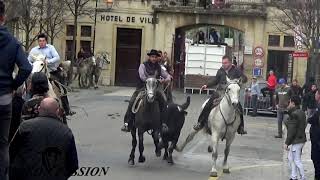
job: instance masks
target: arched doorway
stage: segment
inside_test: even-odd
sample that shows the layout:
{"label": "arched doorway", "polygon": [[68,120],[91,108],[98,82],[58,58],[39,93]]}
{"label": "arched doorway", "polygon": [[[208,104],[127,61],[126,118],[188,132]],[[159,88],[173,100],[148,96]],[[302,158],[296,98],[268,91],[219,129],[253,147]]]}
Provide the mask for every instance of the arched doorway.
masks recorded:
{"label": "arched doorway", "polygon": [[235,62],[238,66],[243,64],[243,60],[244,32],[231,27],[218,25],[204,24],[196,24],[198,25],[193,25],[181,27],[175,30],[174,49],[174,77],[175,87],[180,88],[184,87],[185,70],[186,50],[186,46],[211,45],[224,45],[228,47],[228,51],[227,55],[232,56]]}

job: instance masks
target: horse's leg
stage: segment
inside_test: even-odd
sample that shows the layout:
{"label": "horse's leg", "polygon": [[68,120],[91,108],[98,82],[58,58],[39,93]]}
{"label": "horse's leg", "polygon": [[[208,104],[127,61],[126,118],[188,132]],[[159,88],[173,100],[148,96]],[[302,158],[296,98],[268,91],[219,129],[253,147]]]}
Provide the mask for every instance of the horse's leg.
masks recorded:
{"label": "horse's leg", "polygon": [[212,154],[213,164],[212,169],[210,175],[212,177],[216,177],[218,176],[216,167],[216,163],[218,155],[218,144],[219,138],[218,134],[220,133],[217,132],[212,130],[212,138],[211,136],[212,141],[212,145],[213,149]]}
{"label": "horse's leg", "polygon": [[135,163],[134,158],[135,160],[135,151],[137,144],[136,132],[136,128],[132,128],[131,132],[132,138],[132,148],[128,162],[129,165],[134,165]]}
{"label": "horse's leg", "polygon": [[230,139],[226,138],[226,147],[224,153],[223,169],[223,172],[226,173],[230,173],[229,167],[227,161],[230,150],[231,145],[234,139],[235,135],[233,135]]}
{"label": "horse's leg", "polygon": [[153,131],[152,136],[154,141],[155,147],[156,148],[155,151],[157,157],[160,157],[161,155],[161,148],[159,146],[159,135],[158,131]]}
{"label": "horse's leg", "polygon": [[145,157],[143,155],[144,150],[144,146],[143,142],[144,140],[144,136],[143,138],[144,133],[143,131],[139,129],[138,131],[139,141],[139,150],[140,154],[139,159],[139,163],[144,163],[145,161]]}
{"label": "horse's leg", "polygon": [[163,142],[162,140],[163,146],[165,150],[163,158],[163,160],[167,160],[168,158],[168,145],[169,145],[167,140],[163,140]]}
{"label": "horse's leg", "polygon": [[177,138],[174,138],[176,139],[172,141],[170,146],[168,150],[169,151],[168,162],[170,164],[174,164],[174,162],[172,156],[173,150],[175,149],[177,142]]}

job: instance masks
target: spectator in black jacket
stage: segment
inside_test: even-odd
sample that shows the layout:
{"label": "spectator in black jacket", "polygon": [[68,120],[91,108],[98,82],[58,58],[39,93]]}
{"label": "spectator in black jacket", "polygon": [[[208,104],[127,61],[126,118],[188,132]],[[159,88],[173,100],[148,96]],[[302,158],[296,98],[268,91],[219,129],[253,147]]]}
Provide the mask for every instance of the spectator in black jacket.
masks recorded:
{"label": "spectator in black jacket", "polygon": [[318,90],[315,96],[315,98],[317,102],[317,107],[318,107],[316,111],[308,120],[308,121],[311,125],[310,129],[310,133],[311,145],[312,145],[311,150],[311,158],[313,161],[315,172],[315,180],[320,180],[320,137],[320,119],[319,121],[320,113],[320,91]]}
{"label": "spectator in black jacket", "polygon": [[[9,165],[8,138],[12,111],[12,97],[13,91],[23,84],[31,72],[32,68],[28,61],[26,56],[21,46],[18,42],[8,31],[4,26],[5,18],[5,6],[4,1],[0,0],[0,60],[0,121],[0,180],[8,180],[7,174]],[[13,79],[13,73],[15,65],[17,65],[19,69],[17,76]]]}
{"label": "spectator in black jacket", "polygon": [[304,99],[306,100],[305,103],[307,110],[308,114],[307,114],[309,118],[313,113],[314,113],[317,107],[317,103],[315,99],[315,95],[317,91],[317,87],[316,84],[313,84],[311,87],[311,91],[310,91],[305,95]]}
{"label": "spectator in black jacket", "polygon": [[10,169],[10,179],[19,180],[67,180],[78,168],[78,160],[74,137],[72,132],[60,119],[60,110],[58,102],[52,98],[46,98],[41,103],[39,109],[39,117],[22,122],[10,145],[10,158],[11,162]]}
{"label": "spectator in black jacket", "polygon": [[297,96],[300,98],[304,97],[303,96],[303,90],[299,85],[297,80],[296,79],[292,81],[292,84],[290,88],[291,88],[290,92],[290,96],[292,97]]}

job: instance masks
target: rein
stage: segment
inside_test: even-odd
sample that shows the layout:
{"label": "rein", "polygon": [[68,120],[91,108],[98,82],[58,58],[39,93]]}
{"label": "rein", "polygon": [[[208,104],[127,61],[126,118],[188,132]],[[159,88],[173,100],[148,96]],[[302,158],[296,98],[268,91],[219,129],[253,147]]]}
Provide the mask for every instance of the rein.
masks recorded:
{"label": "rein", "polygon": [[[228,127],[233,125],[235,123],[237,115],[236,111],[235,109],[235,114],[234,118],[232,122],[228,123],[222,111],[221,104],[220,102],[219,104],[219,111],[224,121],[226,128],[226,130],[223,136],[222,141],[225,139],[228,131]],[[231,105],[231,100],[230,96],[227,92],[226,90],[225,94],[225,98],[226,98],[229,105]]]}

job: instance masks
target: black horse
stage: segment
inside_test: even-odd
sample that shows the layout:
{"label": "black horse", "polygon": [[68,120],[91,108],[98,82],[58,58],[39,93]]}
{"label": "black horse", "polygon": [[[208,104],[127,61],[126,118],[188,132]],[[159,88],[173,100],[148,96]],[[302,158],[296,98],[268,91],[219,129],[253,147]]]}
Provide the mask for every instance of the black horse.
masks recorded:
{"label": "black horse", "polygon": [[159,103],[156,99],[157,93],[158,95],[159,84],[158,80],[154,78],[148,78],[146,82],[146,90],[142,92],[139,96],[141,96],[141,100],[136,101],[136,102],[132,109],[135,114],[135,121],[131,129],[132,141],[132,148],[128,162],[130,166],[135,164],[134,158],[135,160],[135,151],[137,144],[137,140],[136,135],[138,131],[139,145],[139,150],[140,154],[139,159],[139,163],[145,162],[145,157],[143,154],[144,150],[144,146],[143,142],[144,138],[144,133],[150,130],[154,141],[155,147],[155,152],[157,157],[161,157],[161,149],[159,146],[159,141],[161,129],[160,110]]}

